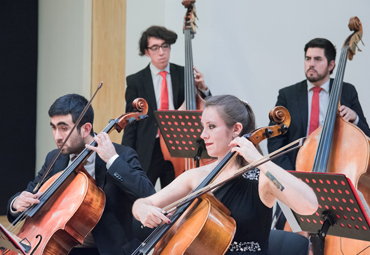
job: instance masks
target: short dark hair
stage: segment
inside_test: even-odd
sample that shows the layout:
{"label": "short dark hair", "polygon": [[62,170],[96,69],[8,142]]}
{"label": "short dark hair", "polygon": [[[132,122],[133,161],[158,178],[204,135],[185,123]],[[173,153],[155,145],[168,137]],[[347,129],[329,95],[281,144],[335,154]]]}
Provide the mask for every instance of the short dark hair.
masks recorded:
{"label": "short dark hair", "polygon": [[[305,57],[308,49],[309,48],[319,48],[324,49],[324,53],[326,58],[327,58],[328,64],[333,60],[335,61],[336,55],[336,50],[334,45],[328,40],[324,38],[316,38],[314,39],[313,39],[306,44],[304,49],[305,55]],[[330,72],[331,75],[334,69],[334,68]]]}
{"label": "short dark hair", "polygon": [[[238,122],[242,124],[243,128],[239,135],[242,136],[251,132],[256,129],[255,116],[252,109],[248,103],[239,99],[232,95],[220,95],[216,96],[213,96],[206,99],[205,108],[210,107],[216,107],[218,113],[225,123],[228,128],[232,127]],[[242,156],[237,156],[237,161],[240,166],[246,165],[246,162]],[[260,150],[260,149],[257,145],[257,149]]]}
{"label": "short dark hair", "polygon": [[143,32],[141,37],[139,40],[139,55],[141,56],[145,55],[145,50],[148,49],[148,41],[149,37],[153,37],[155,38],[164,40],[167,43],[171,45],[175,43],[177,39],[177,34],[174,32],[162,26],[152,26],[147,29],[147,30]]}
{"label": "short dark hair", "polygon": [[[82,96],[77,94],[68,94],[58,98],[51,106],[48,113],[51,118],[55,116],[59,116],[71,114],[73,123],[75,123],[80,115],[87,104],[88,100]],[[94,112],[91,104],[76,129],[80,132],[81,126],[87,123],[91,123],[93,126],[94,116]],[[93,127],[90,133],[90,135],[94,136]]]}

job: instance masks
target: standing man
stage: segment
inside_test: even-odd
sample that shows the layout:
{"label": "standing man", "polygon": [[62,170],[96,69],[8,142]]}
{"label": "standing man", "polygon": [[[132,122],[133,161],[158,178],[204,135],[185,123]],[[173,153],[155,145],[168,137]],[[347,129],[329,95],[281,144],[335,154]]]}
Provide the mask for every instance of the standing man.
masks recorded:
{"label": "standing man", "polygon": [[[131,226],[132,216],[131,209],[134,201],[139,198],[148,196],[155,193],[154,187],[142,170],[135,151],[128,147],[112,143],[107,133],[101,133],[94,137],[93,126],[94,113],[91,105],[86,113],[64,146],[51,171],[47,176],[46,180],[55,174],[65,169],[82,150],[86,147],[94,151],[85,162],[85,168],[96,181],[97,186],[104,191],[106,198],[105,208],[102,216],[98,223],[89,235],[85,239],[82,247],[72,249],[71,254],[75,255],[116,254],[130,254],[137,247],[139,242],[133,239],[133,231]],[[88,102],[84,97],[74,94],[68,94],[57,99],[49,109],[50,123],[56,145],[60,148],[81,113]],[[34,204],[39,203],[40,193],[34,194],[32,192],[39,180],[58,152],[56,148],[47,155],[45,163],[33,182],[29,183],[26,190],[13,196],[9,201],[8,208],[8,218],[11,223],[19,214]],[[99,146],[93,147],[89,145],[94,139]]]}
{"label": "standing man", "polygon": [[[307,43],[304,48],[305,54],[305,74],[307,79],[296,84],[284,88],[280,90],[276,104],[276,106],[283,106],[287,108],[291,116],[291,124],[286,134],[284,135],[268,139],[268,151],[270,153],[294,141],[299,138],[307,136],[313,132],[318,127],[323,124],[328,106],[330,90],[334,80],[329,78],[335,67],[336,50],[333,44],[329,40],[322,38],[315,38]],[[343,83],[343,86],[340,100],[341,106],[339,110],[340,115],[346,120],[358,126],[366,135],[370,137],[370,131],[361,107],[355,87],[348,83]],[[273,160],[278,165],[287,170],[295,170],[295,164],[298,150],[294,150],[286,154]],[[315,112],[319,113],[318,116]]]}
{"label": "standing man", "polygon": [[[177,39],[177,33],[160,26],[152,26],[143,32],[139,42],[140,56],[146,56],[151,59],[151,63],[144,69],[126,78],[127,87],[125,96],[126,100],[126,112],[132,111],[132,103],[135,98],[140,97],[145,99],[149,104],[148,118],[125,128],[125,132],[121,143],[136,150],[140,162],[148,177],[154,185],[159,177],[160,179],[162,188],[169,184],[176,177],[171,162],[165,161],[161,150],[158,135],[158,129],[153,112],[158,109],[167,110],[174,110],[179,108],[184,101],[184,67],[173,64],[169,62],[171,49],[171,45],[175,43]],[[210,95],[209,88],[204,84],[203,74],[198,71],[194,67],[195,77],[195,86],[206,96]]]}

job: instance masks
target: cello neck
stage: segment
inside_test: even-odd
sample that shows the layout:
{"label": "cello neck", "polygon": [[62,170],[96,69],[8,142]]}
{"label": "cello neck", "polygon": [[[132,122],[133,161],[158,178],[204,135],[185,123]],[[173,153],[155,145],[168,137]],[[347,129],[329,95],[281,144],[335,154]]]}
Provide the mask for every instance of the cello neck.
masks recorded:
{"label": "cello neck", "polygon": [[[33,217],[41,208],[55,193],[75,171],[80,164],[89,157],[92,153],[93,152],[89,149],[85,148],[76,158],[63,172],[55,181],[44,193],[40,198],[40,203],[35,205],[31,207],[25,212],[26,216],[31,217]],[[104,132],[108,133],[112,131],[116,124],[116,121],[111,121],[104,129],[102,132]],[[96,141],[91,141],[90,145],[95,147],[97,145]]]}

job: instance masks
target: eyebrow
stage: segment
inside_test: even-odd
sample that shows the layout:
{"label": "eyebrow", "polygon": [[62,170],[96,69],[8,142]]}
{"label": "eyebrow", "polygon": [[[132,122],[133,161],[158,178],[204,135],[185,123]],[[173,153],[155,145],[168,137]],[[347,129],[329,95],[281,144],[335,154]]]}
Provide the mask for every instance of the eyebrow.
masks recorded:
{"label": "eyebrow", "polygon": [[168,43],[164,42],[166,43],[160,44],[162,45],[155,44],[151,46],[148,46],[148,48],[150,48],[154,46],[159,46],[157,47],[162,46],[165,44],[170,44]]}
{"label": "eyebrow", "polygon": [[[59,122],[55,125],[57,126],[66,125],[64,126],[69,126],[67,123],[63,122]],[[50,126],[56,126],[51,122],[50,122]]]}

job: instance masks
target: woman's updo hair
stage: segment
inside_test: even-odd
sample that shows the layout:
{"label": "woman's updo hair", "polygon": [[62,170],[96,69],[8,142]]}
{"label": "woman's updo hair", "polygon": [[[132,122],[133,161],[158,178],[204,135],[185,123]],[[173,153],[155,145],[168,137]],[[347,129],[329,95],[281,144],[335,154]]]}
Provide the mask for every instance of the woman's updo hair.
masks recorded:
{"label": "woman's updo hair", "polygon": [[[242,124],[243,128],[239,135],[242,136],[251,132],[256,129],[255,116],[251,108],[248,103],[241,100],[234,96],[230,95],[219,95],[217,96],[213,96],[206,99],[205,108],[210,107],[216,107],[216,109],[221,118],[225,121],[226,125],[230,128],[234,126],[238,122]],[[238,156],[237,161],[240,166],[244,165],[247,163],[242,156]]]}
{"label": "woman's updo hair", "polygon": [[255,129],[255,117],[253,112],[250,106],[245,102],[232,95],[219,95],[217,96],[213,96],[206,99],[205,107],[216,106],[219,114],[229,128],[233,127],[238,121],[244,126],[239,136],[249,133]]}

